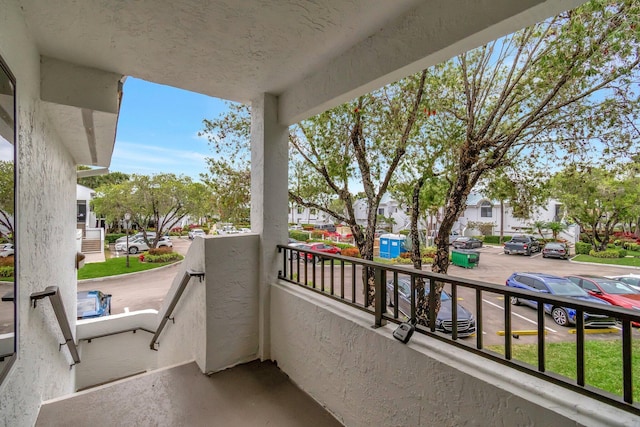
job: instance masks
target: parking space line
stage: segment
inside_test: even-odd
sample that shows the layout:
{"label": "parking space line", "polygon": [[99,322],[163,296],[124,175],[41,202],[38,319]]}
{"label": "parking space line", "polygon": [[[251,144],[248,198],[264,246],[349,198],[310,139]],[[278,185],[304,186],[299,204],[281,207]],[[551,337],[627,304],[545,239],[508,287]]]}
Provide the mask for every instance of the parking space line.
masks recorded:
{"label": "parking space line", "polygon": [[[516,313],[512,312],[512,314],[524,320],[537,325],[537,322],[534,321]],[[504,307],[502,307],[499,305],[485,299],[483,299],[483,303],[484,302],[500,309],[504,311]],[[545,329],[552,332],[557,333],[557,331],[553,329],[546,326],[545,325]]]}

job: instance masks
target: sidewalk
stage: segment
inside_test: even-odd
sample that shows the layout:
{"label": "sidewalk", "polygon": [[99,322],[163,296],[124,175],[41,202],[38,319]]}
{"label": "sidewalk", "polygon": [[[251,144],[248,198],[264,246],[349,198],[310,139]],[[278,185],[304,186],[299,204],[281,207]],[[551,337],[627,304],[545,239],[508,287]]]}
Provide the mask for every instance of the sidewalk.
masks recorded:
{"label": "sidewalk", "polygon": [[106,262],[105,261],[105,257],[104,253],[98,252],[94,252],[96,253],[86,253],[85,256],[85,264],[90,263]]}

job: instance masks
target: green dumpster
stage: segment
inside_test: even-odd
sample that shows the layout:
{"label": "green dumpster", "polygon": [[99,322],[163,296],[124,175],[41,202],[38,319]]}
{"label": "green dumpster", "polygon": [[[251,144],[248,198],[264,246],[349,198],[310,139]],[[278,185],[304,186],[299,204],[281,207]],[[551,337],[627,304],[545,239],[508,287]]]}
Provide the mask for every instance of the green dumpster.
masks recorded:
{"label": "green dumpster", "polygon": [[476,266],[479,262],[480,255],[478,251],[461,249],[452,250],[452,256],[451,258],[452,264],[466,268],[472,268]]}

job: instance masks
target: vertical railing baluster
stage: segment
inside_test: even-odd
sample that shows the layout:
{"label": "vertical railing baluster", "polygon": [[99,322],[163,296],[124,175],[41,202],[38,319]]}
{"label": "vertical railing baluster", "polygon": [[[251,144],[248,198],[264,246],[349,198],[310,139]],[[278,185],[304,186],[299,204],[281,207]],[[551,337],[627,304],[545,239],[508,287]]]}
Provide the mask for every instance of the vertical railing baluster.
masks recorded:
{"label": "vertical railing baluster", "polygon": [[385,292],[386,270],[379,268],[375,268],[374,273],[375,293],[374,304],[375,322],[374,327],[378,327],[382,326],[382,318],[384,309],[385,299]]}
{"label": "vertical railing baluster", "polygon": [[584,311],[577,309],[576,314],[576,363],[577,383],[581,386],[585,386],[584,362],[584,358],[585,354],[584,349],[585,344],[584,321]]}
{"label": "vertical railing baluster", "polygon": [[415,297],[416,289],[416,278],[415,274],[411,274],[411,295],[410,299],[411,311],[410,315],[412,321],[416,319],[416,295]]}
{"label": "vertical railing baluster", "polygon": [[322,258],[320,258],[320,274],[321,288],[321,292],[324,292],[325,290],[325,270],[324,265],[325,260],[322,256]]}
{"label": "vertical railing baluster", "polygon": [[505,359],[511,360],[512,356],[512,336],[511,313],[511,307],[510,298],[504,298],[504,304],[505,308],[504,312],[505,332]]}
{"label": "vertical railing baluster", "polygon": [[476,298],[476,346],[479,350],[483,348],[483,325],[482,318],[483,320],[482,313],[483,313],[482,308],[482,292],[479,288],[475,290]]}
{"label": "vertical railing baluster", "polygon": [[632,342],[632,326],[630,321],[626,319],[622,319],[622,340],[623,374],[623,398],[626,403],[633,404],[633,387]]}
{"label": "vertical railing baluster", "polygon": [[309,286],[308,279],[308,264],[307,253],[303,252],[304,260],[304,270],[305,282],[305,286]]}
{"label": "vertical railing baluster", "polygon": [[330,293],[333,297],[334,293],[334,260],[332,257],[330,260]]}
{"label": "vertical railing baluster", "polygon": [[398,293],[398,272],[394,270],[393,277],[393,284],[394,282],[393,290],[393,303],[394,307],[393,314],[396,320],[399,316],[399,309],[398,307],[399,303],[398,298],[399,300]]}
{"label": "vertical railing baluster", "polygon": [[352,263],[352,303],[355,303],[356,301],[356,270],[356,264],[354,263]]}
{"label": "vertical railing baluster", "polygon": [[544,309],[542,310],[537,310],[538,332],[538,372],[545,372],[546,368],[545,343],[545,313]]}
{"label": "vertical railing baluster", "polygon": [[312,254],[311,253],[312,259],[311,257],[312,267],[312,286],[315,290],[317,288],[316,269],[316,256]]}
{"label": "vertical railing baluster", "polygon": [[451,283],[452,297],[452,339],[457,340],[458,319],[457,312],[457,286],[455,283]]}
{"label": "vertical railing baluster", "polygon": [[345,286],[344,288],[345,282],[345,264],[344,260],[341,260],[341,274],[340,287],[341,291],[340,295],[341,299],[344,299],[344,292]]}
{"label": "vertical railing baluster", "polygon": [[[428,318],[430,331],[434,333],[436,329],[435,300],[435,288],[436,284],[433,279],[429,278],[427,282],[429,283],[429,297],[428,302],[429,314]],[[432,305],[431,302],[435,302]]]}
{"label": "vertical railing baluster", "polygon": [[301,283],[300,266],[300,253],[298,250],[296,253],[296,262],[297,282],[298,284]]}

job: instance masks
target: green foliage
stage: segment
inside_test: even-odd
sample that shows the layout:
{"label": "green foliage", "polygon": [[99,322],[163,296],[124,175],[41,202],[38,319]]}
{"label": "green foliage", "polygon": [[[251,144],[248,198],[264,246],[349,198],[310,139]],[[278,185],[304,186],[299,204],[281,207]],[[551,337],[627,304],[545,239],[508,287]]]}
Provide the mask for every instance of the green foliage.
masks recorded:
{"label": "green foliage", "polygon": [[[80,185],[96,190],[102,186],[107,185],[112,185],[119,184],[126,181],[130,180],[130,175],[120,172],[111,172],[106,174],[82,178],[78,178],[77,183]],[[87,166],[78,165],[77,170],[79,171],[86,170],[90,170],[91,168]]]}
{"label": "green foliage", "polygon": [[[622,250],[612,249],[607,249],[603,251],[596,251],[592,249],[592,250],[589,251],[589,255],[596,258],[612,258],[610,259],[618,258],[622,258],[626,255],[626,251]],[[624,251],[624,255],[621,255],[621,251]]]}
{"label": "green foliage", "polygon": [[[484,236],[483,242],[487,244],[500,244],[500,236],[490,235],[488,236]],[[503,243],[511,240],[511,236],[503,236],[503,240],[502,238]]]}
{"label": "green foliage", "polygon": [[164,247],[154,248],[150,248],[147,253],[150,255],[161,255],[166,254],[173,253],[173,249],[169,247],[163,246]]}
{"label": "green foliage", "polygon": [[2,233],[2,237],[7,238],[11,241],[13,241],[14,229],[14,214],[15,210],[14,201],[14,166],[13,161],[8,161],[0,160],[0,226],[6,230],[6,233]]}
{"label": "green foliage", "polygon": [[6,277],[4,278],[14,277],[14,267],[10,266],[1,266],[0,269],[0,277]]}
{"label": "green foliage", "polygon": [[467,226],[470,228],[474,229],[479,230],[482,235],[485,236],[491,235],[495,226],[495,224],[494,223],[484,222],[468,221]]}
{"label": "green foliage", "polygon": [[576,242],[575,246],[575,250],[576,254],[581,254],[588,255],[592,249],[592,245],[587,243],[581,242]]}
{"label": "green foliage", "polygon": [[132,175],[130,180],[119,183],[102,186],[93,200],[92,204],[97,215],[104,216],[109,223],[120,223],[124,217],[125,213],[130,213],[132,223],[140,230],[148,229],[149,223],[154,224],[157,231],[157,241],[150,241],[151,246],[155,246],[159,238],[174,227],[187,215],[200,215],[209,210],[210,200],[206,187],[200,183],[194,182],[188,177],[165,173],[150,176],[140,175]]}
{"label": "green foliage", "polygon": [[153,263],[166,263],[183,259],[183,256],[177,253],[173,252],[168,252],[170,253],[165,253],[157,255],[153,255],[149,253],[144,253],[144,262]]}
{"label": "green foliage", "polygon": [[105,234],[105,241],[110,244],[113,243],[115,243],[118,238],[126,236],[126,234],[124,233],[108,233],[110,234]]}
{"label": "green foliage", "polygon": [[359,252],[358,248],[354,247],[347,247],[341,249],[341,254],[344,256],[359,258],[361,258],[360,252]]}
{"label": "green foliage", "polygon": [[105,262],[95,263],[88,263],[82,268],[78,270],[78,280],[82,280],[130,273],[140,271],[150,270],[168,264],[166,263],[148,263],[140,262],[138,256],[129,256],[130,266],[126,268],[126,257],[124,256],[114,258],[108,258]]}
{"label": "green foliage", "polygon": [[307,241],[309,238],[309,233],[307,232],[299,231],[295,230],[291,230],[290,232],[289,230],[289,237],[290,237],[296,240],[303,242]]}

